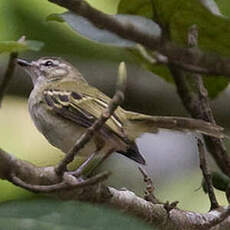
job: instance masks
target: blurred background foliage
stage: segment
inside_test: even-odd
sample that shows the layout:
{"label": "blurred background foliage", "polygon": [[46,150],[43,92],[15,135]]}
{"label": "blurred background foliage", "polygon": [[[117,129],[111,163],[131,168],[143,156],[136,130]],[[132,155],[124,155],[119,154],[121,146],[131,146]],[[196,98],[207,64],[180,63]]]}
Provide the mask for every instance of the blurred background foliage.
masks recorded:
{"label": "blurred background foliage", "polygon": [[[109,95],[113,95],[118,63],[124,60],[128,63],[128,85],[124,108],[155,115],[169,115],[188,116],[178,97],[175,87],[152,73],[142,69],[143,63],[139,62],[137,66],[138,59],[129,51],[121,48],[95,43],[74,32],[65,23],[51,22],[46,21],[47,16],[54,13],[62,13],[67,10],[43,0],[17,0],[0,0],[0,41],[7,40],[18,40],[22,35],[26,35],[27,39],[40,41],[44,42],[44,48],[38,52],[27,51],[19,55],[30,60],[43,56],[61,56],[76,65],[90,83],[99,88]],[[137,141],[146,156],[148,164],[147,169],[154,182],[157,194],[163,201],[168,200],[180,200],[179,207],[204,212],[210,208],[208,198],[201,189],[195,192],[200,185],[202,178],[199,165],[196,145],[194,135],[176,132],[162,131],[158,134],[146,136]],[[0,114],[0,147],[22,159],[27,160],[41,166],[57,163],[63,155],[60,151],[48,144],[33,125],[27,110],[27,98],[32,86],[29,78],[18,68],[9,88],[8,94],[4,99]],[[103,168],[109,168],[113,173],[107,183],[118,188],[125,187],[143,195],[144,186],[143,181],[135,163],[121,156],[114,154]],[[212,107],[218,122],[226,128],[226,134],[230,126],[229,118],[230,107],[226,106],[230,99],[230,93],[227,80],[223,80],[224,84],[222,91],[217,93],[212,101]],[[0,195],[0,201],[31,196],[31,194],[6,182],[0,181],[0,187],[3,192]],[[116,14],[120,0],[87,0],[90,4],[103,11],[110,14]],[[218,0],[217,3],[222,13],[226,16],[230,16],[230,4],[228,0]],[[4,53],[0,58],[0,80],[4,73],[9,55]],[[226,204],[224,193],[217,192],[222,204]],[[140,15],[145,15],[145,9],[139,7]],[[218,29],[218,33],[226,33],[222,27]],[[210,34],[206,38],[211,39],[218,34]],[[218,83],[214,81],[211,87],[217,88]],[[210,159],[212,168],[215,168],[215,163]],[[121,4],[118,10],[122,11]]]}
{"label": "blurred background foliage", "polygon": [[[87,203],[71,201],[64,202],[64,201],[49,199],[38,199],[34,200],[28,200],[8,202],[0,205],[0,222],[2,227],[7,230],[11,229],[36,230],[52,230],[56,229],[75,230],[90,229],[97,230],[108,229],[109,225],[111,230],[125,230],[129,228],[136,230],[142,229],[145,230],[157,230],[154,227],[149,225],[143,221],[137,219],[132,216],[127,216],[117,210],[106,207],[102,205],[98,206]],[[39,208],[33,208],[39,205]]]}

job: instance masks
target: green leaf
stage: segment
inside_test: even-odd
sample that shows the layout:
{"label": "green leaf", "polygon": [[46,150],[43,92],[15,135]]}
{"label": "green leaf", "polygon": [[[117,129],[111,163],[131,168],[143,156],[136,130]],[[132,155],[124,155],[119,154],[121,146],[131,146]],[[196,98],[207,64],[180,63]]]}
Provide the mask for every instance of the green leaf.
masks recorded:
{"label": "green leaf", "polygon": [[[230,35],[230,19],[218,16],[216,15],[220,15],[219,9],[214,0],[207,0],[203,1],[193,0],[163,0],[165,1],[157,0],[153,0],[154,7],[158,14],[157,19],[169,30],[170,38],[173,41],[186,46],[187,44],[187,38],[188,28],[195,23],[198,27],[199,33],[199,47],[204,50],[210,52],[216,52],[222,55],[226,55],[230,56],[230,43],[228,42]],[[145,16],[150,18],[154,16],[152,12],[152,5],[151,1],[135,0],[130,4],[129,0],[121,0],[118,9],[118,13],[140,15]],[[204,78],[205,85],[211,98],[215,97],[228,86],[229,80],[223,77],[212,77],[208,76]],[[161,77],[172,84],[173,80],[170,73],[166,67],[160,66],[154,66],[149,64],[135,52],[132,52],[138,63],[146,69]]]}
{"label": "green leaf", "polygon": [[[154,18],[153,5],[151,2],[151,0],[132,0],[132,4],[130,4],[130,0],[121,0],[118,6],[118,13],[122,14],[139,15],[144,16],[148,18]],[[204,0],[200,2],[202,4],[213,13],[217,15],[221,15],[220,11],[215,1],[213,0]]]}
{"label": "green leaf", "polygon": [[41,49],[43,45],[43,43],[39,41],[27,40],[23,42],[15,41],[0,41],[0,53],[7,52],[21,52],[29,50],[37,51]]}
{"label": "green leaf", "polygon": [[[80,34],[86,38],[95,42],[101,43],[113,46],[124,47],[124,48],[133,46],[137,43],[122,38],[115,34],[103,29],[98,28],[92,24],[85,18],[74,13],[69,11],[65,12],[65,13],[53,16],[51,14],[48,18],[55,20],[60,21],[60,17],[61,18],[66,21],[69,26],[76,32]],[[129,23],[131,24],[140,30],[150,35],[160,36],[161,32],[158,25],[152,21],[146,18],[140,16],[124,15],[115,15],[114,18],[123,23]]]}
{"label": "green leaf", "polygon": [[204,76],[203,78],[205,87],[207,88],[209,97],[212,99],[214,98],[227,87],[229,83],[229,79],[226,78],[221,76],[216,77],[214,76]]}
{"label": "green leaf", "polygon": [[[223,55],[230,55],[230,45],[228,41],[230,34],[230,19],[218,16],[212,13],[211,11],[216,11],[210,3],[205,6],[198,0],[189,0],[185,1],[181,0],[167,0],[163,1],[159,0],[153,0],[155,8],[158,13],[158,17],[161,23],[167,27],[171,36],[170,37],[171,40],[186,45],[187,43],[187,35],[188,29],[191,25],[196,24],[198,28],[199,32],[199,47],[206,50],[211,51],[217,52]],[[151,1],[149,1],[149,8],[151,8]]]}
{"label": "green leaf", "polygon": [[222,191],[226,191],[227,188],[230,182],[230,178],[223,174],[224,173],[217,172],[213,172],[211,173],[213,186],[217,189]]}
{"label": "green leaf", "polygon": [[[213,172],[211,173],[212,183],[214,187],[215,188],[221,191],[226,191],[226,189],[227,189],[230,182],[230,178],[223,174],[224,173],[217,172]],[[204,179],[202,181],[202,188],[205,193],[208,193],[208,190],[207,185]]]}
{"label": "green leaf", "polygon": [[154,229],[140,220],[139,220],[113,209],[105,208],[107,207],[92,205],[87,203],[71,201],[66,202],[58,200],[46,199],[36,199],[38,200],[16,201],[7,202],[0,204],[0,218],[1,228],[5,230],[55,230],[96,230],[110,229],[113,230],[124,230],[128,229],[137,230],[141,229],[146,230]]}
{"label": "green leaf", "polygon": [[121,14],[137,15],[144,16],[148,18],[153,18],[153,12],[152,7],[151,0],[132,0],[132,4],[130,4],[130,0],[121,0],[118,7],[118,13]]}

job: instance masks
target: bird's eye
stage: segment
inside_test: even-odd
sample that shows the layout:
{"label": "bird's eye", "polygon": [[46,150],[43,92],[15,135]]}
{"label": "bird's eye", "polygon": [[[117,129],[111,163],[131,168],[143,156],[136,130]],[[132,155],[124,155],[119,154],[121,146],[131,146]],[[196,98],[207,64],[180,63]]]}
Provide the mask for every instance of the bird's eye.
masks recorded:
{"label": "bird's eye", "polygon": [[49,60],[47,61],[42,65],[47,66],[54,66],[54,63],[51,61]]}

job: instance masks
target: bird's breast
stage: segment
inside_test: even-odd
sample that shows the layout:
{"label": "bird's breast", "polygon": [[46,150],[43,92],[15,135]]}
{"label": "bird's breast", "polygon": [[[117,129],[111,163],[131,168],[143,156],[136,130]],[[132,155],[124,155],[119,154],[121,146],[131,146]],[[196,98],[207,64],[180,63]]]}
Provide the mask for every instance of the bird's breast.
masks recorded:
{"label": "bird's breast", "polygon": [[[32,119],[35,125],[40,132],[45,136],[49,143],[66,153],[72,148],[79,137],[85,130],[83,127],[73,124],[74,123],[55,114],[51,111],[45,105],[41,103],[29,103],[29,111]],[[95,150],[95,145],[93,141],[92,141],[78,154],[83,155],[87,155],[92,153],[92,149]]]}

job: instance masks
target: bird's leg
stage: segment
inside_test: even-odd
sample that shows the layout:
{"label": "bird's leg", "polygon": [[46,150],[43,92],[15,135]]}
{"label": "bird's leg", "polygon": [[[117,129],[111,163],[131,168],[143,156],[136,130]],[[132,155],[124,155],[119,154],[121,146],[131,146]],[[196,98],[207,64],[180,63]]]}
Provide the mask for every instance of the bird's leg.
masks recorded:
{"label": "bird's leg", "polygon": [[112,148],[108,150],[104,155],[96,164],[90,171],[88,174],[88,177],[92,176],[93,172],[108,158],[115,150],[116,149]]}
{"label": "bird's leg", "polygon": [[75,171],[70,172],[70,174],[76,177],[80,177],[82,174],[84,170],[92,161],[97,154],[98,152],[98,150],[97,150],[91,154]]}
{"label": "bird's leg", "polygon": [[101,150],[104,146],[104,141],[96,136],[95,135],[94,140],[96,146],[96,150],[92,153],[89,156],[75,171],[70,172],[70,174],[76,177],[80,177],[83,173],[84,169],[86,169],[94,159],[95,157]]}

